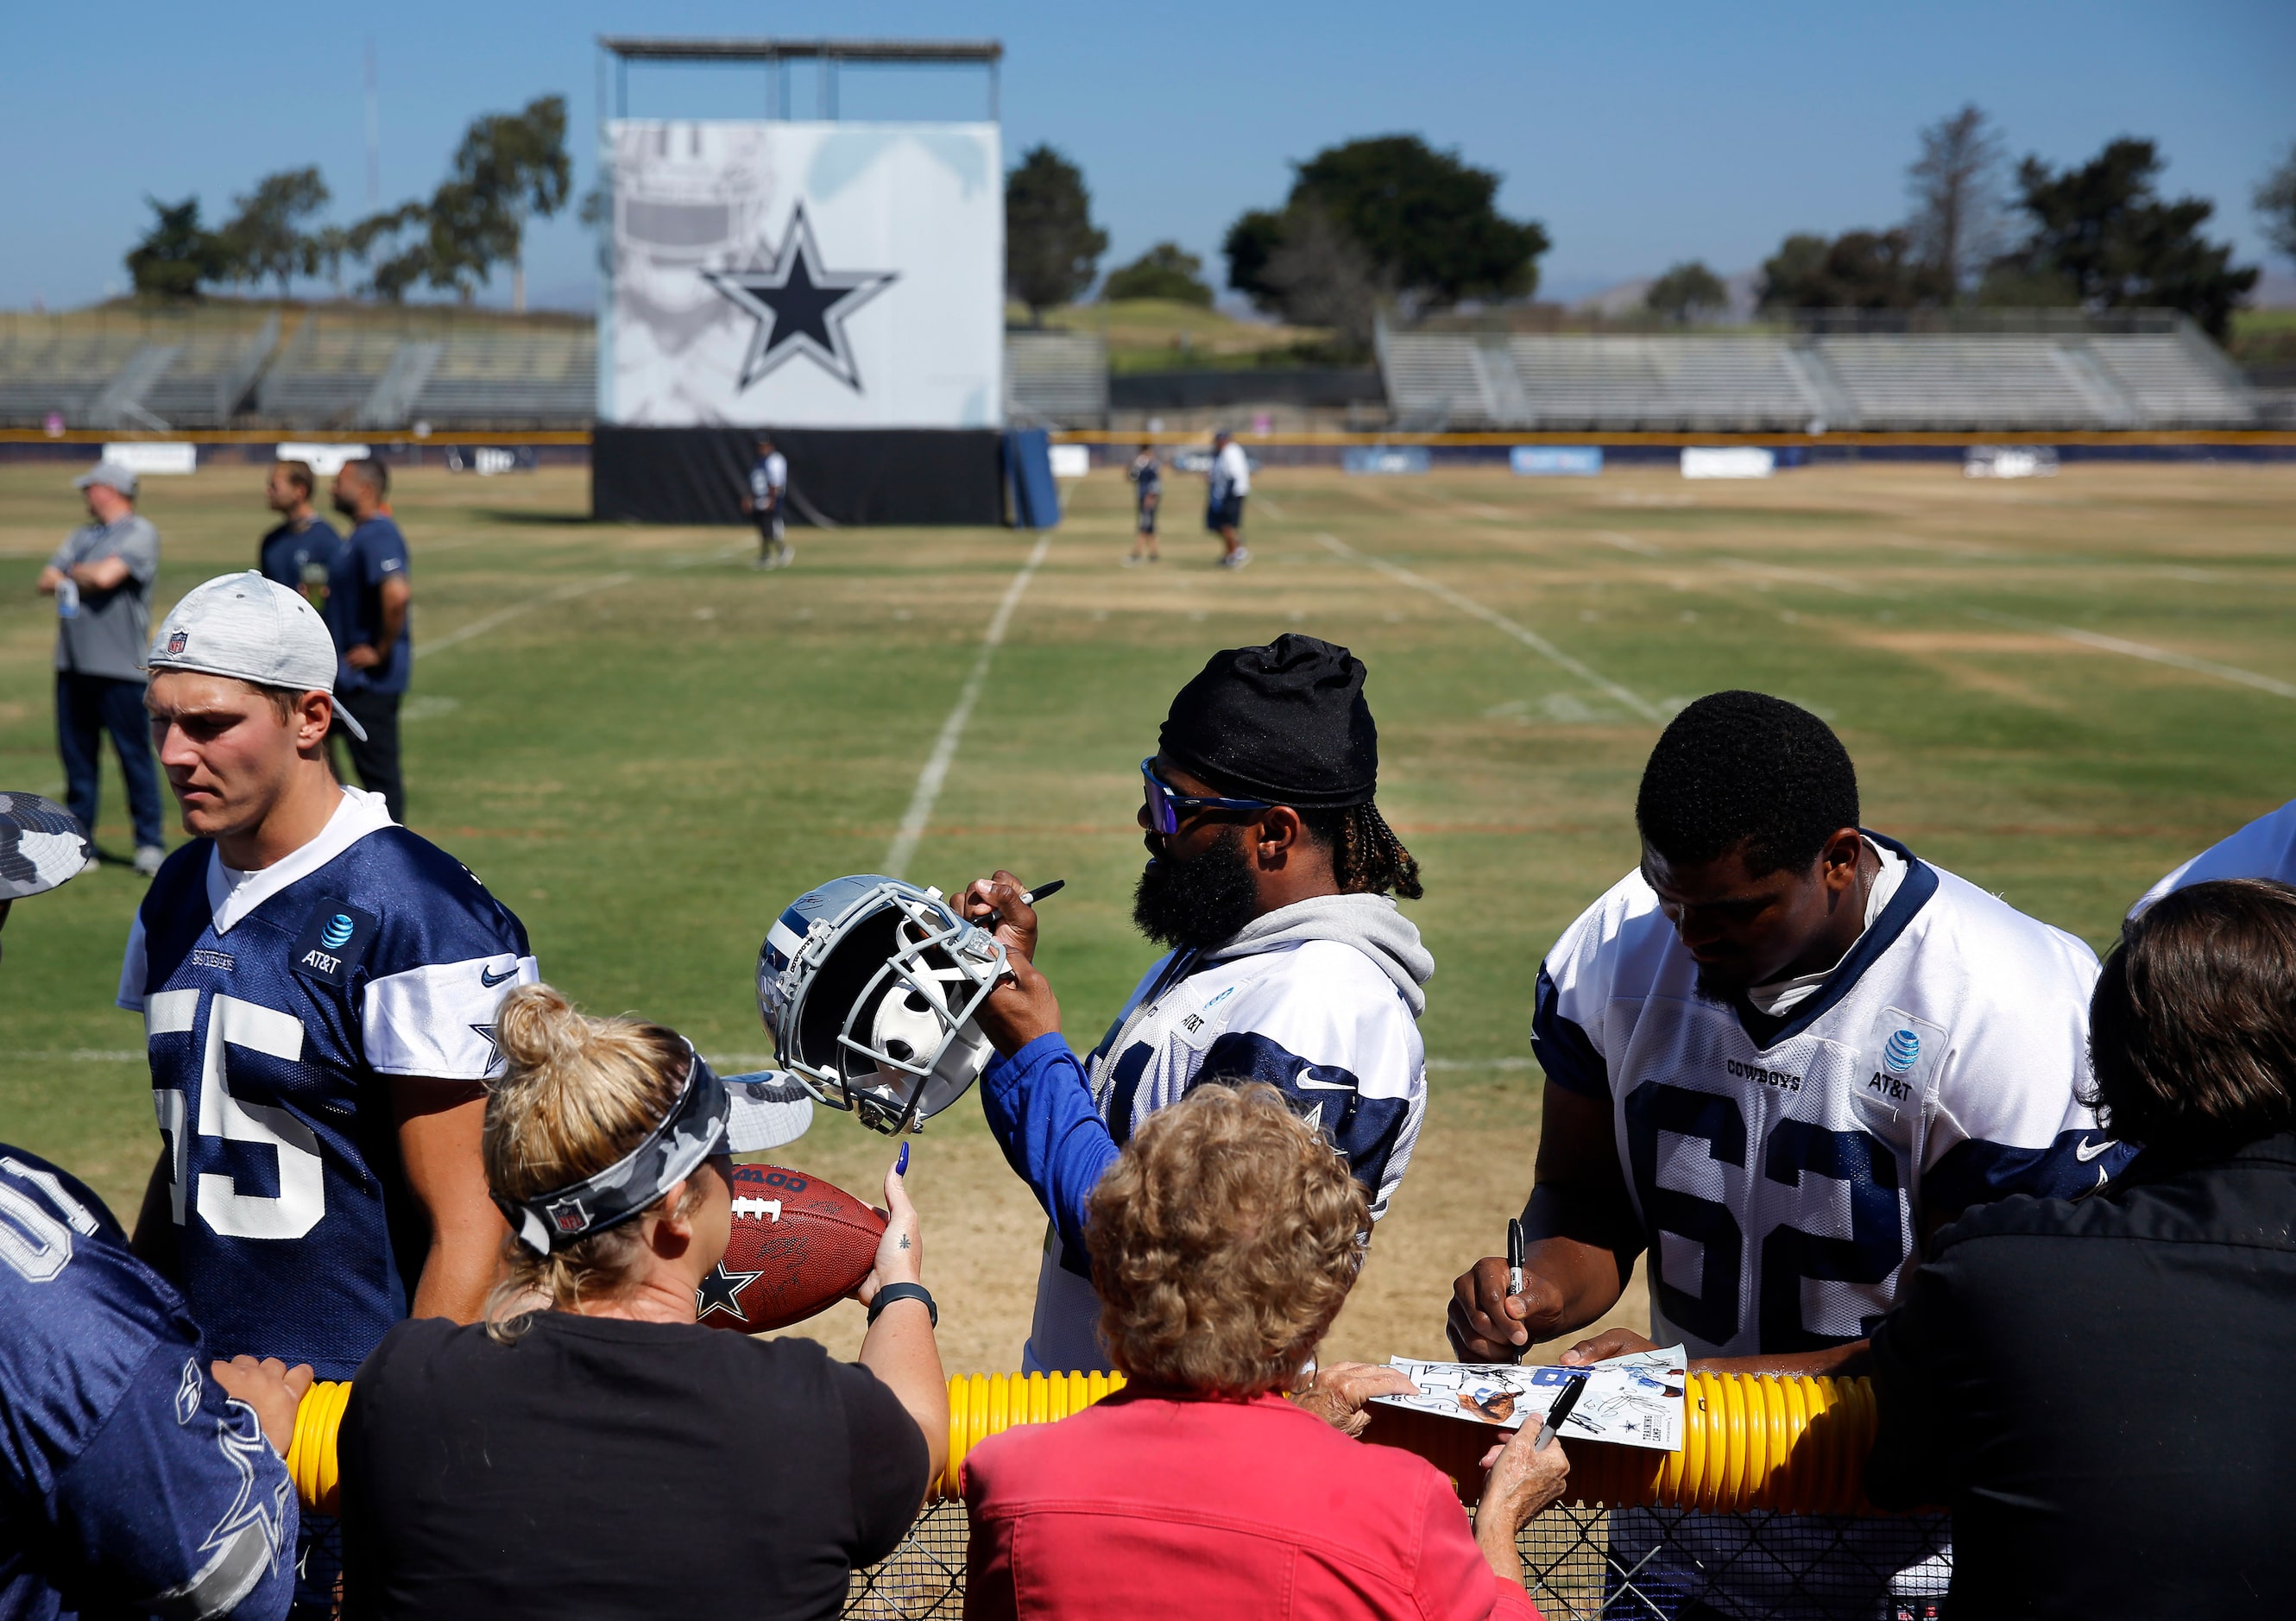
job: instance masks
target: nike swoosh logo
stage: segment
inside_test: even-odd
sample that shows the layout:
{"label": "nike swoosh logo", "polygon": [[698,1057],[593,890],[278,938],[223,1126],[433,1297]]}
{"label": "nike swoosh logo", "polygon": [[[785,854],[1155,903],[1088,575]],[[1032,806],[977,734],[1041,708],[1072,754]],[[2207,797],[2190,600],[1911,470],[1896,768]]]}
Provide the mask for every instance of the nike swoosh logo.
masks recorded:
{"label": "nike swoosh logo", "polygon": [[1303,1077],[1293,1081],[1293,1085],[1300,1090],[1356,1091],[1355,1087],[1347,1084],[1324,1082],[1307,1078]]}
{"label": "nike swoosh logo", "polygon": [[2116,1145],[2116,1140],[2109,1139],[2093,1143],[2086,1140],[2077,1144],[2075,1150],[2077,1159],[2084,1163],[2095,1160],[2103,1153]]}
{"label": "nike swoosh logo", "polygon": [[481,968],[481,980],[484,987],[490,988],[499,985],[515,977],[518,970],[515,962],[512,968],[497,975]]}

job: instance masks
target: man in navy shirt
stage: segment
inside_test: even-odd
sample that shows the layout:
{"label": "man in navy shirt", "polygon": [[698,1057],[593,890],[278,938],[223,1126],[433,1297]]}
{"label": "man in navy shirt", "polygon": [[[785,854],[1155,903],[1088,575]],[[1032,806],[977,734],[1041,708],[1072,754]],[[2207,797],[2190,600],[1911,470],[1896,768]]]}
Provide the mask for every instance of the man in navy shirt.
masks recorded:
{"label": "man in navy shirt", "polygon": [[405,822],[406,806],[399,756],[399,706],[409,684],[413,655],[409,621],[411,596],[406,542],[389,510],[387,470],[378,460],[364,459],[345,463],[333,482],[332,504],[354,523],[332,575],[327,616],[340,660],[334,688],[337,703],[364,729],[364,739],[337,716],[335,726],[364,788],[382,797],[394,822]]}
{"label": "man in navy shirt", "polygon": [[313,509],[315,478],[309,464],[301,461],[279,461],[272,466],[266,482],[266,504],[282,520],[263,536],[259,545],[258,566],[265,577],[303,594],[323,615],[326,612],[332,581],[344,544],[339,532]]}
{"label": "man in navy shirt", "polygon": [[[296,1400],[310,1383],[309,1368],[268,1370],[258,1385],[237,1368],[209,1374],[199,1331],[178,1293],[130,1253],[127,1237],[96,1196],[62,1169],[20,1149],[0,1142],[0,1616],[30,1621],[94,1611],[274,1621],[286,1614],[293,1589],[290,1556],[299,1527],[295,1497],[279,1453],[291,1437]],[[82,871],[87,846],[77,822],[60,807],[30,794],[0,793],[0,923],[14,901],[41,893]]]}

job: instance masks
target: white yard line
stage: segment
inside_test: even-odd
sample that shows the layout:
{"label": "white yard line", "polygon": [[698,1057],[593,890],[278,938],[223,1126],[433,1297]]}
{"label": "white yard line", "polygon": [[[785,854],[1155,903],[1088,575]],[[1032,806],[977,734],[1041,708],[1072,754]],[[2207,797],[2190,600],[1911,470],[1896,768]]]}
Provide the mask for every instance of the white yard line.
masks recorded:
{"label": "white yard line", "polygon": [[113,1050],[72,1049],[69,1050],[18,1050],[0,1052],[0,1062],[17,1063],[93,1062],[102,1063],[143,1063],[148,1056],[144,1050]]}
{"label": "white yard line", "polygon": [[505,623],[540,606],[568,601],[599,590],[611,588],[627,583],[636,576],[624,572],[558,588],[532,599],[509,605],[443,635],[417,643],[413,651],[417,659],[455,646],[488,634]]}
{"label": "white yard line", "polygon": [[[538,607],[566,602],[602,590],[619,588],[638,577],[636,573],[620,571],[592,581],[572,583],[504,608],[439,637],[417,643],[414,651],[416,658],[447,649],[487,634],[514,618]],[[746,553],[750,549],[746,543],[712,552],[676,559],[662,566],[667,569],[680,569]]]}
{"label": "white yard line", "polygon": [[1002,644],[1019,601],[1050,549],[1051,532],[1040,535],[1027,561],[1011,582],[983,635],[979,654],[920,774],[908,808],[887,853],[883,871],[891,877],[902,877],[929,824],[938,796],[955,758],[966,724],[983,691],[996,649]]}
{"label": "white yard line", "polygon": [[1512,618],[1441,584],[1382,558],[1357,551],[1329,534],[1318,534],[1318,542],[1337,554],[1360,563],[1432,596],[1502,632],[1615,700],[1643,719],[1658,724],[1666,718],[1656,707],[1628,689],[1606,677]]}
{"label": "white yard line", "polygon": [[1667,555],[1667,550],[1656,544],[1616,531],[1598,530],[1593,532],[1594,537],[1618,549],[1637,555],[1648,557],[1660,557]]}
{"label": "white yard line", "polygon": [[2019,628],[2041,630],[2084,646],[2161,664],[2243,685],[2284,698],[2296,700],[2296,684],[2246,669],[2072,626],[2048,624],[1983,610],[1965,610],[1970,618]]}

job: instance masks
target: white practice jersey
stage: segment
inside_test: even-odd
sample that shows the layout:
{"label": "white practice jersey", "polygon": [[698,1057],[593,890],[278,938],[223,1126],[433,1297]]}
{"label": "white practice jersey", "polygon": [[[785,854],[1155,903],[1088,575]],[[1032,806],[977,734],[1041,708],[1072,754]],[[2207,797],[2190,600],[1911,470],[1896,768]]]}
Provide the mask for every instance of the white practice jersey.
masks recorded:
{"label": "white practice jersey", "polygon": [[2165,875],[2128,912],[2132,919],[2170,892],[2203,882],[2236,878],[2260,878],[2296,886],[2296,800],[2256,820]]}
{"label": "white practice jersey", "polygon": [[1210,497],[1215,503],[1248,495],[1250,488],[1250,462],[1243,447],[1231,440],[1214,458],[1210,480]]}
{"label": "white practice jersey", "polygon": [[[1372,1197],[1373,1217],[1382,1216],[1409,1161],[1426,1105],[1424,1049],[1413,1011],[1390,974],[1357,946],[1332,939],[1308,939],[1206,963],[1193,952],[1167,955],[1141,980],[1105,1041],[1086,1063],[1096,1108],[1119,1149],[1150,1114],[1182,1098],[1201,1082],[1266,1082],[1283,1091],[1299,1114],[1328,1134]],[[1109,1365],[1095,1330],[1100,1306],[1084,1257],[1063,1257],[1057,1236],[1048,1233],[1027,1360],[1032,1369],[1094,1369]]]}
{"label": "white practice jersey", "polygon": [[1818,991],[1776,1017],[1698,995],[1695,966],[1639,872],[1625,878],[1564,932],[1540,970],[1533,1043],[1551,1083],[1612,1103],[1616,1148],[1649,1245],[1653,1338],[1705,1357],[1796,1353],[1858,1339],[1895,1302],[1930,1224],[2013,1192],[2068,1196],[2114,1173],[2132,1151],[2109,1142],[2079,1096],[2087,1083],[2087,1005],[2098,962],[2087,946],[1878,837],[1908,864],[1897,892]]}

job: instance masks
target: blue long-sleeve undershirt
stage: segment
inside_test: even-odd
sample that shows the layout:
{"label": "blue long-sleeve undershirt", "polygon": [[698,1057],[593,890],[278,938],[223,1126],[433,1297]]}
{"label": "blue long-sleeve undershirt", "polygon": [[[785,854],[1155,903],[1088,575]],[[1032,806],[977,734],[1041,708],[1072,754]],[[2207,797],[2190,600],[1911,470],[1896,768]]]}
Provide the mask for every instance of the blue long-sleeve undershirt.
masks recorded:
{"label": "blue long-sleeve undershirt", "polygon": [[1119,1149],[1095,1107],[1084,1066],[1058,1032],[1037,1037],[1010,1056],[998,1056],[983,1073],[980,1090],[985,1119],[1013,1169],[1027,1182],[1052,1221],[1067,1256],[1081,1264],[1086,1254],[1084,1240],[1086,1204],[1098,1182],[1119,1156]]}

